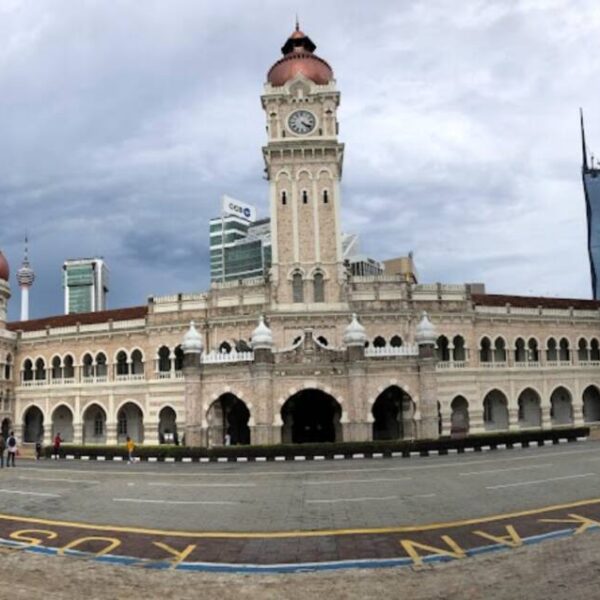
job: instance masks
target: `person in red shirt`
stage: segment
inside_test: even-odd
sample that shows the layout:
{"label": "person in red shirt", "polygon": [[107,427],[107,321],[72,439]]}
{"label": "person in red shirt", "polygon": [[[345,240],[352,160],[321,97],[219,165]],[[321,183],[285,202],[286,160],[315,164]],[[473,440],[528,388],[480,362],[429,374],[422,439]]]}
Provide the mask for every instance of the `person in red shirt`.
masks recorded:
{"label": "person in red shirt", "polygon": [[59,431],[54,438],[53,447],[53,458],[57,460],[59,459],[59,453],[61,444],[63,441],[61,437]]}

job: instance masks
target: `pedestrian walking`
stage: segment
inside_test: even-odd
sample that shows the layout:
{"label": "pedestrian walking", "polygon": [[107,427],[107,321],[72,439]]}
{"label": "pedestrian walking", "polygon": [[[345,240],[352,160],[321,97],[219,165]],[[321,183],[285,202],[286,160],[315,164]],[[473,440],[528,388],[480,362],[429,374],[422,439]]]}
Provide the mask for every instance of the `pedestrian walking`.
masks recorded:
{"label": "pedestrian walking", "polygon": [[231,444],[231,436],[228,431],[224,437],[224,445],[226,446],[230,446]]}
{"label": "pedestrian walking", "polygon": [[42,455],[42,443],[40,439],[38,439],[35,444],[35,456],[36,460],[40,460]]}
{"label": "pedestrian walking", "polygon": [[0,435],[0,468],[4,468],[4,456],[6,448],[6,442],[1,432]]}
{"label": "pedestrian walking", "polygon": [[18,449],[17,440],[15,436],[13,431],[11,431],[8,438],[7,443],[7,447],[8,451],[7,456],[7,467],[11,466],[11,461],[14,468],[15,466],[15,457],[17,453]]}
{"label": "pedestrian walking", "polygon": [[54,438],[53,447],[53,458],[57,461],[60,457],[60,448],[61,444],[63,441],[60,435],[59,431]]}
{"label": "pedestrian walking", "polygon": [[126,439],[126,444],[128,455],[128,461],[130,464],[134,462],[134,458],[133,454],[135,447],[135,445],[132,439],[128,436]]}

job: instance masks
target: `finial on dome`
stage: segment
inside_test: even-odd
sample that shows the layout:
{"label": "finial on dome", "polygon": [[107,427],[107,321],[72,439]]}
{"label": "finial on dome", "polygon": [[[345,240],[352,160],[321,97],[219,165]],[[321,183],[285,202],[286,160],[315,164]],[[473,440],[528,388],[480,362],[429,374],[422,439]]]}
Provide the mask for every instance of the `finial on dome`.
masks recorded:
{"label": "finial on dome", "polygon": [[298,15],[296,12],[295,27],[295,31],[300,31],[299,20]]}
{"label": "finial on dome", "polygon": [[183,341],[181,347],[184,354],[198,354],[202,353],[203,349],[203,343],[201,335],[198,332],[195,327],[195,323],[192,319],[188,330],[184,336]]}
{"label": "finial on dome", "polygon": [[416,342],[419,346],[426,345],[436,345],[438,334],[436,328],[430,320],[426,311],[423,311],[421,315],[421,319],[417,325],[415,338]]}
{"label": "finial on dome", "polygon": [[353,313],[351,321],[344,331],[343,340],[344,345],[348,347],[353,346],[357,346],[364,347],[367,340],[366,331],[364,327],[359,322],[356,313]]}
{"label": "finial on dome", "polygon": [[262,349],[272,349],[273,345],[273,338],[271,329],[265,324],[263,315],[260,315],[258,325],[253,332],[251,338],[251,345],[253,350]]}

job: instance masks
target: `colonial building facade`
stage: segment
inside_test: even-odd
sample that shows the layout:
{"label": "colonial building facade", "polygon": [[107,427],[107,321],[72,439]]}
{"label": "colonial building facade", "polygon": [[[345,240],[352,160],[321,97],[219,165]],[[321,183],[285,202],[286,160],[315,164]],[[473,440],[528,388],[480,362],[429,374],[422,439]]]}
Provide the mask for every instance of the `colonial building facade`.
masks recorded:
{"label": "colonial building facade", "polygon": [[273,262],[268,277],[213,284],[206,293],[151,297],[144,306],[7,323],[6,306],[10,296],[8,264],[0,253],[0,420],[4,432],[12,428],[24,442],[49,441],[57,431],[68,443],[115,444],[130,436],[139,443],[183,442],[192,445],[219,445],[228,437],[233,444],[419,438],[532,428],[552,428],[600,422],[600,305],[599,301],[490,295],[471,285],[417,284],[399,275],[352,276],[342,260],[340,221],[343,146],[338,139],[337,109],[341,100],[330,65],[316,55],[311,39],[297,28],[282,47],[283,57],[269,70],[262,98],[269,138],[263,152],[269,185]]}

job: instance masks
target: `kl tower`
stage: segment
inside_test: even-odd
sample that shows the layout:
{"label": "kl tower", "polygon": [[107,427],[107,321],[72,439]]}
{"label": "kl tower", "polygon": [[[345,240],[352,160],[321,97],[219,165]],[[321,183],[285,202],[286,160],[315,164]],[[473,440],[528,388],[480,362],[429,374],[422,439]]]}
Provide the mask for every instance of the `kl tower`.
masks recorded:
{"label": "kl tower", "polygon": [[22,264],[17,273],[17,280],[21,290],[21,314],[20,321],[26,321],[29,319],[29,289],[32,285],[35,279],[35,275],[33,270],[30,265],[28,255],[28,241],[26,236],[25,241],[25,252]]}

